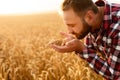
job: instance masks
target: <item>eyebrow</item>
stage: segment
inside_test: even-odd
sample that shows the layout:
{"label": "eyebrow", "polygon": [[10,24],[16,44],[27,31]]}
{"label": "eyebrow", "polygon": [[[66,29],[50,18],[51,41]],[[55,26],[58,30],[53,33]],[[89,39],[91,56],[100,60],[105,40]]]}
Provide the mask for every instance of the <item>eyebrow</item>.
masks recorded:
{"label": "eyebrow", "polygon": [[74,26],[76,24],[66,24],[69,26]]}

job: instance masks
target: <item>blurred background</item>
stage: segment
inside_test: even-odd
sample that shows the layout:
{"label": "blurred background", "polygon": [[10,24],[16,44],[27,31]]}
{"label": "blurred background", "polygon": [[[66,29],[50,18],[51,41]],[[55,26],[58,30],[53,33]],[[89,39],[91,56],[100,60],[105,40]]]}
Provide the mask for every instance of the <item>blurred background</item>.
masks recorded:
{"label": "blurred background", "polygon": [[[4,15],[15,14],[13,15],[18,14],[30,14],[39,13],[53,11],[58,10],[60,5],[59,5],[62,0],[0,0],[0,15]],[[110,0],[108,1],[120,3],[120,1],[118,0]],[[95,1],[97,0],[92,0]]]}

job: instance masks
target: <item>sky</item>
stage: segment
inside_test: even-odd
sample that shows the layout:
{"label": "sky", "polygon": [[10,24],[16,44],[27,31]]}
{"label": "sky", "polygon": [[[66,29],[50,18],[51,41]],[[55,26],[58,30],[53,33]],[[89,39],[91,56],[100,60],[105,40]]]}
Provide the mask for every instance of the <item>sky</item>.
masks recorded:
{"label": "sky", "polygon": [[[5,15],[8,14],[6,15],[11,14],[26,14],[37,13],[49,11],[57,10],[58,9],[60,5],[59,5],[61,1],[62,0],[0,0],[0,16],[1,14]],[[115,2],[120,3],[120,0],[109,0]]]}
{"label": "sky", "polygon": [[60,3],[60,0],[0,0],[0,14],[25,14],[41,12],[48,11],[56,10],[58,7],[58,3]]}

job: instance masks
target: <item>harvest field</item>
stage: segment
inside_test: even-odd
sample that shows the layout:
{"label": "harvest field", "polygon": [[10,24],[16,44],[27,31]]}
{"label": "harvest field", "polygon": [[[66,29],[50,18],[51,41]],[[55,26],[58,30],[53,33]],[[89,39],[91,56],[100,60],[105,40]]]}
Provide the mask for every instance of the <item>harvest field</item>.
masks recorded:
{"label": "harvest field", "polygon": [[49,48],[48,45],[49,42],[54,40],[63,39],[63,37],[58,33],[61,31],[67,31],[65,26],[60,16],[56,13],[45,13],[47,14],[42,14],[18,16],[0,16],[0,80],[104,80],[101,76],[97,74],[88,67],[88,64],[77,55],[74,52],[70,53],[59,53]]}

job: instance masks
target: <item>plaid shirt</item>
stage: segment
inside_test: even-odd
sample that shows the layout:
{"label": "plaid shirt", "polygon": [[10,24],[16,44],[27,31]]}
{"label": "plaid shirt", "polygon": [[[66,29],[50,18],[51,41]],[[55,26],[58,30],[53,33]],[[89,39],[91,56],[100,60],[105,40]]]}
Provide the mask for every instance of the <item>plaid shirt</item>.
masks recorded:
{"label": "plaid shirt", "polygon": [[[100,74],[108,80],[120,80],[120,4],[111,3],[111,4],[106,1],[106,6],[104,15],[104,19],[102,24],[100,30],[96,30],[95,32],[92,32],[88,34],[85,41],[86,41],[85,44],[86,48],[84,49],[82,53],[79,53],[80,57],[81,57],[86,60],[87,60],[87,63],[88,61],[90,67],[95,70],[95,72],[99,73]],[[102,54],[101,56],[98,54]]]}

